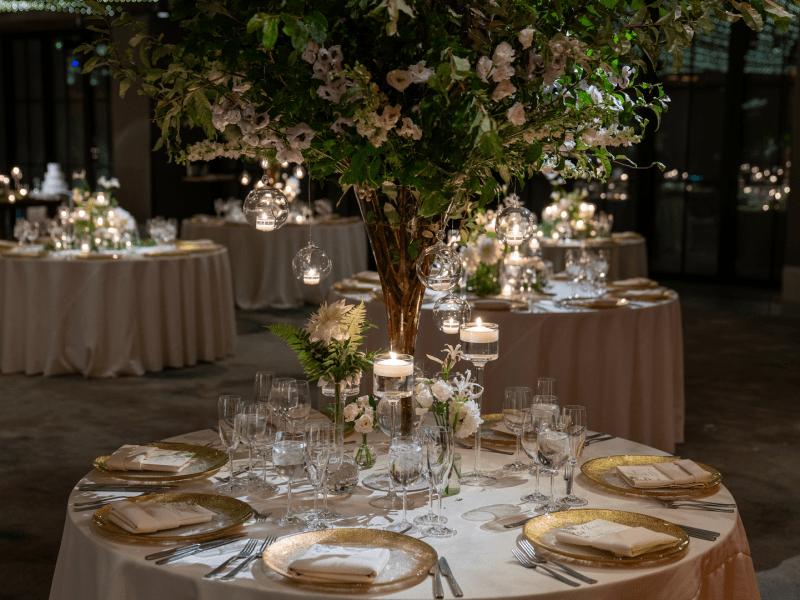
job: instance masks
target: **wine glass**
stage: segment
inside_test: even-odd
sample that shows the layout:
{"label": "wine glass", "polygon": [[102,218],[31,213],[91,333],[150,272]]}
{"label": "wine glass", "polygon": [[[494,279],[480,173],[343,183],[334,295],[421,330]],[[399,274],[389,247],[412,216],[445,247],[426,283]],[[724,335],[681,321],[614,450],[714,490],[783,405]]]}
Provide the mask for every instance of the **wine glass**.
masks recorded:
{"label": "wine glass", "polygon": [[547,377],[541,377],[537,379],[537,395],[545,395],[550,396],[558,398],[557,383],[555,378]]}
{"label": "wine glass", "polygon": [[[343,438],[344,435],[343,426],[332,425],[329,430],[330,440],[330,451],[327,472],[328,475],[337,471],[342,465],[344,453]],[[323,487],[323,509],[318,513],[318,518],[326,522],[332,522],[342,518],[342,515],[328,509],[328,486],[327,481]]]}
{"label": "wine glass", "polygon": [[263,438],[256,446],[257,450],[263,461],[262,480],[264,484],[264,491],[277,491],[277,486],[267,483],[267,461],[271,458],[272,450],[276,436],[277,428],[271,421],[272,412],[270,406],[265,402],[254,403],[261,407],[266,420]]}
{"label": "wine glass", "polygon": [[[244,406],[244,419],[246,436],[249,441],[251,449],[258,451],[260,450],[264,455],[264,470],[262,480],[257,477],[250,480],[254,483],[249,487],[249,491],[262,492],[277,491],[277,486],[266,482],[266,450],[265,446],[268,440],[268,429],[272,427],[268,423],[268,409],[265,404],[259,402]],[[274,442],[274,433],[271,438]]]}
{"label": "wine glass", "polygon": [[255,376],[254,387],[254,401],[268,403],[270,392],[274,376],[273,372],[262,371],[258,371]]}
{"label": "wine glass", "polygon": [[176,218],[170,218],[165,221],[163,229],[163,239],[165,243],[171,242],[176,239],[177,235],[178,227],[178,223]]}
{"label": "wine glass", "polygon": [[40,234],[40,224],[37,220],[33,222],[29,222],[29,226],[26,230],[26,238],[32,246],[38,239]]}
{"label": "wine glass", "polygon": [[566,432],[555,428],[550,428],[540,432],[538,436],[538,460],[541,465],[550,476],[550,496],[548,501],[538,509],[544,512],[553,512],[562,510],[566,507],[554,498],[554,476],[569,456],[569,437]]}
{"label": "wine glass", "polygon": [[75,232],[74,223],[68,222],[70,221],[66,221],[62,224],[61,233],[61,240],[63,249],[71,248],[74,242],[75,238]]}
{"label": "wine glass", "polygon": [[25,241],[27,237],[28,221],[24,219],[17,219],[14,224],[13,233],[14,237],[18,240],[18,244],[20,247],[23,246]]}
{"label": "wine glass", "polygon": [[311,406],[310,401],[310,391],[308,381],[297,380],[295,383],[296,389],[296,402],[286,411],[286,419],[292,426],[295,431],[306,421],[310,413]]}
{"label": "wine glass", "polygon": [[548,500],[547,496],[540,493],[539,486],[541,467],[538,457],[538,438],[540,433],[555,425],[555,418],[553,413],[548,410],[541,411],[533,407],[529,414],[524,417],[522,431],[520,438],[522,447],[528,457],[532,460],[535,467],[535,488],[533,493],[522,497],[521,501],[526,502],[540,503]]}
{"label": "wine glass", "polygon": [[533,396],[531,388],[525,387],[510,387],[505,389],[505,394],[502,414],[504,423],[516,436],[516,452],[514,462],[504,466],[504,469],[514,472],[519,472],[528,470],[529,466],[524,464],[520,459],[520,436],[522,432],[522,427],[525,416],[529,412],[533,402]]}
{"label": "wine glass", "polygon": [[314,500],[313,519],[304,527],[302,531],[313,531],[330,528],[327,522],[320,518],[318,507],[318,495],[322,487],[326,486],[328,464],[330,459],[331,447],[331,425],[326,423],[310,423],[305,425],[306,445],[305,459],[308,478],[314,488]]}
{"label": "wine glass", "polygon": [[426,429],[424,439],[426,450],[426,459],[430,480],[437,490],[438,500],[438,519],[432,526],[424,530],[424,534],[433,537],[450,537],[456,535],[456,530],[448,528],[443,525],[445,521],[442,515],[442,495],[448,479],[454,456],[453,435],[451,430],[447,427],[435,426]]}
{"label": "wine glass", "polygon": [[584,447],[587,427],[587,420],[585,407],[578,405],[565,405],[563,409],[563,417],[565,418],[567,427],[567,433],[569,437],[569,455],[570,475],[567,484],[567,495],[559,500],[560,503],[573,507],[578,506],[585,506],[589,502],[585,499],[577,496],[573,494],[574,476],[574,470],[581,455]]}
{"label": "wine glass", "polygon": [[252,466],[253,444],[250,438],[250,430],[247,425],[247,406],[243,401],[240,405],[240,412],[242,420],[242,426],[240,432],[240,444],[247,447],[248,455],[248,460],[246,469],[247,473],[244,480],[249,483],[254,483],[259,481],[259,477],[252,472]]}
{"label": "wine glass", "polygon": [[227,484],[222,484],[218,489],[225,491],[238,491],[246,489],[245,486],[233,483],[234,464],[233,455],[239,444],[242,421],[241,410],[241,397],[234,395],[221,395],[218,400],[219,435],[223,446],[227,451],[229,456],[229,479]]}
{"label": "wine glass", "polygon": [[420,529],[407,520],[407,489],[420,477],[422,470],[422,447],[418,439],[413,436],[398,436],[393,439],[388,453],[389,473],[395,485],[400,487],[403,492],[403,521],[388,526],[385,530],[397,532],[403,531],[408,535],[418,532]]}
{"label": "wine glass", "polygon": [[595,278],[595,284],[598,295],[605,293],[609,268],[609,250],[600,249],[596,251],[594,265],[596,277]]}
{"label": "wine glass", "polygon": [[282,419],[285,415],[285,413],[296,400],[296,388],[295,379],[291,378],[275,378],[272,383],[269,399],[269,404],[273,412]]}
{"label": "wine glass", "polygon": [[278,474],[288,485],[287,508],[286,514],[275,522],[278,526],[297,525],[304,525],[305,521],[294,514],[291,506],[292,498],[292,483],[304,477],[304,472],[306,441],[305,433],[293,433],[279,430],[276,434],[276,438],[273,448],[273,464]]}

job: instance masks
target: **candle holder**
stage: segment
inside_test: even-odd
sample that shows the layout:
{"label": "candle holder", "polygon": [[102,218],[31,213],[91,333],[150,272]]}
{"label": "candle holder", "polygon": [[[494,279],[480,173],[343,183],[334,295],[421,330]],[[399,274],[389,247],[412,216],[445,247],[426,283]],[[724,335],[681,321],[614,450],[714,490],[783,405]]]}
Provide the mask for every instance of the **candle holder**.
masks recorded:
{"label": "candle holder", "polygon": [[[462,352],[465,359],[473,363],[476,371],[476,383],[483,388],[483,372],[485,364],[498,358],[499,350],[499,325],[492,323],[484,323],[478,318],[475,322],[463,324],[460,330],[460,337]],[[473,472],[463,475],[461,479],[461,485],[480,486],[490,486],[497,483],[497,479],[481,472],[481,429],[479,425],[475,433],[475,459]],[[482,404],[483,393],[476,400],[480,411]]]}
{"label": "candle holder", "polygon": [[446,334],[459,334],[461,323],[465,323],[470,320],[471,310],[467,301],[449,292],[448,294],[438,299],[435,304],[433,310],[433,314],[434,322],[439,329]]}

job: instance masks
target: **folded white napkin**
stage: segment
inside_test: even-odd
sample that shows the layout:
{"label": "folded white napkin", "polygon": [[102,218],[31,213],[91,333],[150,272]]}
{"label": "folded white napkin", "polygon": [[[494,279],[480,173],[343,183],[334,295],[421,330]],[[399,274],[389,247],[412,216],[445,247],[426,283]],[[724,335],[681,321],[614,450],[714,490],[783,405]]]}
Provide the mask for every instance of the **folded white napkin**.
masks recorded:
{"label": "folded white napkin", "polygon": [[301,556],[292,561],[288,568],[289,572],[297,578],[318,581],[360,583],[373,583],[387,564],[390,557],[390,550],[385,548],[367,548],[314,544]]}
{"label": "folded white napkin", "polygon": [[556,533],[556,540],[560,542],[592,547],[608,551],[620,556],[634,557],[669,547],[677,541],[675,537],[642,527],[632,527],[599,519],[590,522],[563,528]]}
{"label": "folded white napkin", "polygon": [[713,475],[690,460],[684,459],[677,461],[638,466],[626,465],[618,466],[617,471],[630,486],[643,489],[669,487],[702,487],[706,481],[710,480]]}
{"label": "folded white napkin", "polygon": [[105,462],[108,469],[125,471],[140,470],[168,472],[179,472],[191,462],[193,458],[192,453],[172,450],[161,450],[154,446],[124,445],[110,456]]}
{"label": "folded white napkin", "polygon": [[210,521],[216,513],[203,507],[188,503],[172,503],[166,504],[152,501],[133,502],[123,500],[110,503],[109,519],[116,524],[130,533],[141,534],[176,528],[181,526],[206,522]]}

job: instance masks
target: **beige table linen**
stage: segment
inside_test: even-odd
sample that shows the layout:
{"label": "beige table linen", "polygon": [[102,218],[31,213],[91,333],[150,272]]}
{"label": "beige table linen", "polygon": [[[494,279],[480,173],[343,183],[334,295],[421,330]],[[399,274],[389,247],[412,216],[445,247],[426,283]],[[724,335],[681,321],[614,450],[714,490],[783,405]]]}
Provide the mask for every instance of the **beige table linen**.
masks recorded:
{"label": "beige table linen", "polygon": [[214,361],[234,353],[235,341],[235,317],[228,253],[224,248],[216,252],[159,258],[136,257],[117,260],[93,260],[54,258],[0,258],[0,372],[53,375],[77,372],[87,377],[108,377],[160,371],[167,367],[187,367],[202,361]]}
{"label": "beige table linen", "polygon": [[[609,250],[609,280],[637,277],[646,277],[648,273],[647,251],[645,238],[641,237],[634,239],[622,239],[618,241],[611,240],[585,243],[589,250],[598,249]],[[545,259],[553,262],[555,273],[563,271],[565,267],[566,249],[579,249],[584,243],[580,241],[554,242],[547,242],[541,243],[542,254]]]}
{"label": "beige table linen", "polygon": [[[482,402],[483,414],[501,413],[505,387],[526,386],[535,390],[538,376],[557,378],[560,404],[578,404],[586,406],[593,428],[673,453],[676,443],[683,442],[684,414],[684,385],[681,316],[677,294],[672,292],[669,300],[657,303],[637,303],[636,307],[579,312],[555,312],[544,314],[531,314],[473,309],[471,318],[499,324],[499,359],[486,364],[484,375],[485,392]],[[422,306],[415,356],[423,358],[430,354],[441,358],[445,344],[458,344],[458,336],[444,334],[435,327],[431,304]],[[368,332],[366,345],[369,350],[389,348],[385,304],[369,301],[368,295],[340,294],[332,291],[328,300],[347,298],[354,303],[366,298],[368,317],[379,327]],[[559,297],[566,297],[569,287],[566,283],[556,282],[553,289]],[[362,378],[362,394],[371,390],[371,378]],[[469,362],[461,362],[456,370],[472,369]],[[549,310],[561,310],[546,302],[541,305]]]}
{"label": "beige table linen", "polygon": [[363,222],[359,219],[341,219],[312,225],[312,234],[315,244],[325,251],[332,261],[331,275],[317,285],[309,286],[296,279],[292,270],[292,261],[297,252],[308,244],[309,226],[287,224],[274,232],[262,232],[246,224],[223,224],[213,219],[207,222],[184,220],[181,231],[182,239],[210,239],[228,248],[230,255],[236,305],[242,309],[283,308],[294,307],[306,304],[319,304],[325,299],[333,283],[367,268],[367,240]]}
{"label": "beige table linen", "polygon": [[[589,500],[589,507],[632,511],[721,533],[716,542],[692,539],[684,558],[627,568],[573,562],[574,567],[599,583],[572,588],[541,573],[521,567],[510,552],[521,536],[521,529],[506,530],[493,519],[490,506],[502,505],[508,514],[519,513],[533,505],[518,503],[521,495],[532,492],[533,478],[526,474],[509,474],[500,470],[509,456],[483,453],[483,467],[501,478],[498,486],[482,489],[462,487],[461,495],[443,499],[447,525],[459,531],[456,536],[444,539],[423,538],[442,556],[446,557],[467,599],[622,600],[759,600],[759,595],[748,543],[739,515],[688,510],[670,510],[648,498],[618,495],[595,486],[579,475],[575,493]],[[290,584],[256,560],[232,581],[206,580],[202,576],[243,546],[243,542],[159,567],[143,557],[159,548],[113,542],[92,530],[91,511],[76,513],[67,508],[66,522],[49,600],[174,600],[180,598],[211,600],[234,598],[241,600],[350,600],[355,596],[345,590],[320,593],[312,587]],[[367,500],[379,493],[359,486],[349,498],[329,498],[330,507],[344,516],[335,526],[381,528],[402,518],[401,510],[388,512],[370,507]],[[588,447],[583,461],[610,454],[661,454],[656,450],[625,440],[617,439]],[[239,497],[260,511],[272,511],[275,517],[283,514],[286,507],[286,485],[276,478],[282,491],[275,495],[244,492]],[[368,597],[398,600],[431,600],[432,594],[431,576],[401,590],[376,590]],[[246,535],[262,539],[267,535],[290,536],[296,530],[250,520],[244,527]],[[302,512],[314,505],[309,484],[293,484],[293,506]],[[378,466],[361,476],[386,467],[386,436],[371,434],[370,442],[378,446]],[[211,478],[183,483],[180,490],[214,493]],[[410,495],[417,505],[409,511],[409,519],[427,513],[427,492]],[[724,485],[711,499],[720,502],[734,502]],[[93,499],[97,494],[72,492],[70,503]],[[472,467],[472,450],[460,450],[465,471]],[[556,494],[564,494],[564,480],[557,477]],[[86,480],[108,481],[96,473],[90,473]],[[217,438],[210,430],[205,438],[193,435],[192,440]],[[487,507],[477,521],[474,510]],[[244,464],[246,454],[241,452],[237,467]],[[452,597],[445,582],[446,598]]]}

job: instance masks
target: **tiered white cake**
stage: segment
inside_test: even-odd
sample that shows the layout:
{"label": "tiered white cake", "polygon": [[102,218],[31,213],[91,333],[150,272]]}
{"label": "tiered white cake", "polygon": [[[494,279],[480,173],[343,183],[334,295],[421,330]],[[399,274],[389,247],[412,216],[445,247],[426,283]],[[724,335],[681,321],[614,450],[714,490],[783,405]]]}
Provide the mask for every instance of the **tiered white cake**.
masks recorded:
{"label": "tiered white cake", "polygon": [[42,194],[47,195],[69,194],[69,190],[59,163],[48,163],[47,168],[42,185]]}

